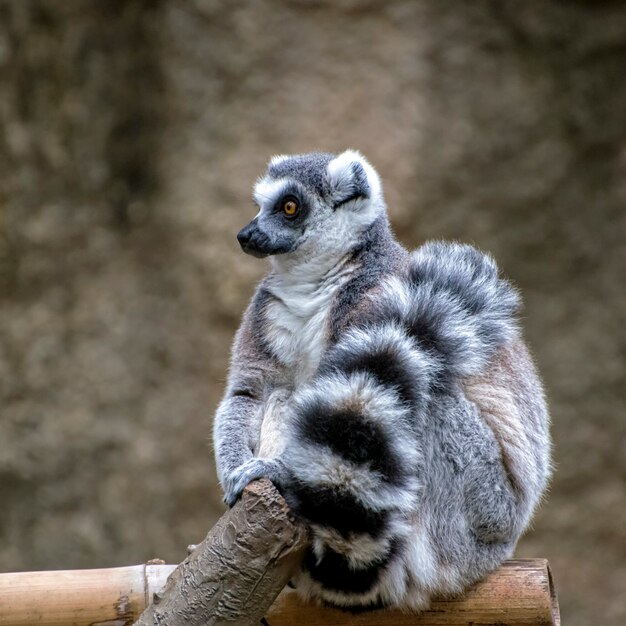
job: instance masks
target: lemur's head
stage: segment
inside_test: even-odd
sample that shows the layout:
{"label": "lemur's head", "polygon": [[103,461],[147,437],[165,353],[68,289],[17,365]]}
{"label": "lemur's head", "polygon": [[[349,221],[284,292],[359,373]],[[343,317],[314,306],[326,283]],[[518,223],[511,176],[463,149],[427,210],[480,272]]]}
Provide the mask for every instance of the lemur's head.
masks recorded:
{"label": "lemur's head", "polygon": [[354,247],[362,234],[385,210],[380,179],[374,169],[360,153],[350,150],[337,155],[322,153],[311,153],[291,156],[281,155],[271,159],[266,174],[257,181],[254,190],[254,199],[259,208],[257,216],[238,233],[238,241],[245,252],[257,257],[276,255],[303,258],[309,255],[344,253]]}

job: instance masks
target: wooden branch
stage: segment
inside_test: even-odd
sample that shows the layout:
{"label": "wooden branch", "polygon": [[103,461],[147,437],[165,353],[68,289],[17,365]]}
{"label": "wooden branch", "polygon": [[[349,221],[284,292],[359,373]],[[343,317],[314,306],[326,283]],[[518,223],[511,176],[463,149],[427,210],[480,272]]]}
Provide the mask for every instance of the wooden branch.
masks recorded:
{"label": "wooden branch", "polygon": [[275,599],[299,563],[308,541],[306,529],[292,518],[284,501],[268,480],[254,482],[245,491],[241,501],[221,518],[205,539],[180,566],[150,564],[112,569],[0,574],[0,626],[129,626],[140,615],[137,626],[172,626],[202,624],[241,626],[257,626],[264,614],[270,626],[381,626],[449,626],[497,624],[501,626],[560,625],[558,606],[547,562],[541,559],[511,560],[460,598],[436,601],[430,610],[420,614],[409,614],[388,610],[353,614],[335,609],[305,604],[291,591],[285,590]]}
{"label": "wooden branch", "polygon": [[239,503],[222,517],[204,540],[170,576],[164,589],[154,596],[154,603],[146,609],[135,626],[204,626],[209,621],[212,625],[249,626],[258,625],[272,603],[286,584],[301,561],[308,542],[307,529],[293,518],[284,500],[270,482],[265,479],[253,483],[247,487]]}

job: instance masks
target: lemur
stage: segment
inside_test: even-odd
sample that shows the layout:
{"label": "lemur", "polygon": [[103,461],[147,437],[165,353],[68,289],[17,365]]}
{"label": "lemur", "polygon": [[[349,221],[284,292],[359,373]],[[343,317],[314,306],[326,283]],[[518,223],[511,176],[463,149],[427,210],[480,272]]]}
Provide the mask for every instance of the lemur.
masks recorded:
{"label": "lemur", "polygon": [[521,302],[517,291],[500,276],[493,258],[468,245],[431,240],[410,253],[392,236],[379,176],[362,154],[349,150],[338,155],[319,153],[274,157],[253,190],[259,214],[237,234],[243,251],[256,257],[270,257],[272,267],[257,288],[234,340],[229,380],[214,420],[214,442],[218,474],[228,505],[234,504],[249,481],[267,476],[311,530],[312,542],[294,582],[302,597],[351,608],[390,606],[416,610],[427,608],[431,597],[459,593],[510,557],[544,491],[550,472],[549,420],[542,385],[523,340],[516,316]]}

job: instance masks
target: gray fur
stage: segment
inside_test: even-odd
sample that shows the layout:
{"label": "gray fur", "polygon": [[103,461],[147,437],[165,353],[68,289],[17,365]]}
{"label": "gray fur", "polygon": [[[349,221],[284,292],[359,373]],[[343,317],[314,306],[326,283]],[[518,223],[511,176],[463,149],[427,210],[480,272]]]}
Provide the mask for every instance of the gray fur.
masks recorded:
{"label": "gray fur", "polygon": [[[344,606],[425,608],[433,595],[459,592],[510,557],[544,490],[550,473],[548,417],[540,381],[522,340],[516,316],[519,294],[500,276],[492,258],[467,245],[431,241],[409,255],[391,236],[378,175],[360,154],[350,151],[337,156],[319,153],[274,158],[256,188],[260,212],[255,225],[272,242],[288,236],[290,245],[268,247],[273,267],[258,288],[235,339],[229,384],[215,419],[214,436],[218,473],[229,504],[233,504],[249,480],[268,476],[312,529],[313,544],[294,583],[302,595]],[[297,225],[274,210],[284,195],[296,192],[306,209]]]}
{"label": "gray fur", "polygon": [[275,163],[269,163],[267,175],[273,179],[277,180],[283,178],[288,178],[300,182],[314,193],[320,196],[324,196],[328,194],[330,190],[328,181],[325,173],[328,165],[335,155],[327,153],[310,153],[302,155],[293,155],[286,159],[282,159]]}

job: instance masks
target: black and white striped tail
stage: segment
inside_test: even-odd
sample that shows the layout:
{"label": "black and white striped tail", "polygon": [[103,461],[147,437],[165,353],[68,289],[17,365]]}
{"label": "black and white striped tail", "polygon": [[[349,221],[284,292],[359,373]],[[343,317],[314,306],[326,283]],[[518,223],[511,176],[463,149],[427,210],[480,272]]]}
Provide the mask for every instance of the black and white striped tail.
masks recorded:
{"label": "black and white striped tail", "polygon": [[283,460],[292,477],[284,491],[291,506],[311,525],[314,541],[298,584],[300,590],[340,605],[363,605],[380,603],[401,603],[400,595],[407,585],[398,555],[414,544],[415,516],[419,509],[425,460],[420,451],[420,441],[430,402],[453,380],[479,371],[497,348],[516,332],[514,314],[519,302],[515,291],[499,277],[493,260],[470,247],[456,244],[428,243],[413,254],[406,276],[390,278],[373,301],[360,325],[345,333],[324,358],[314,382],[295,394],[294,405],[294,424]]}

